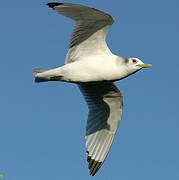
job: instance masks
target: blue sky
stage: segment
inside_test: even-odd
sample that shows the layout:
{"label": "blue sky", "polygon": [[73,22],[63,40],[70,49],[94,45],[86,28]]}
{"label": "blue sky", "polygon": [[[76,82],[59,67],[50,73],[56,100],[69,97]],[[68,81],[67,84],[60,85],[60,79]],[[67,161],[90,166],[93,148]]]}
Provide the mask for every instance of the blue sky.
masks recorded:
{"label": "blue sky", "polygon": [[[85,128],[88,109],[76,85],[55,82],[36,84],[33,81],[32,69],[35,67],[52,68],[63,64],[73,23],[65,17],[60,16],[45,6],[48,1],[38,0],[25,1],[17,0],[15,1],[2,1],[0,8],[0,59],[1,64],[0,79],[0,170],[4,175],[6,180],[48,180],[71,179],[86,180],[91,178],[88,174],[84,142]],[[93,1],[72,0],[67,2],[79,3],[105,10],[114,16],[115,22],[108,37],[108,43],[113,53],[125,56],[137,56],[147,63],[152,63],[154,67],[139,72],[132,76],[117,83],[124,95],[125,100],[122,121],[110,154],[100,170],[93,179],[103,180],[116,179],[127,180],[131,179],[144,180],[159,179],[166,180],[171,179],[175,180],[179,179],[179,145],[178,141],[179,133],[179,112],[178,107],[179,93],[178,75],[179,61],[178,56],[179,50],[178,46],[179,38],[178,34],[179,30],[179,0],[161,1],[127,0]]]}

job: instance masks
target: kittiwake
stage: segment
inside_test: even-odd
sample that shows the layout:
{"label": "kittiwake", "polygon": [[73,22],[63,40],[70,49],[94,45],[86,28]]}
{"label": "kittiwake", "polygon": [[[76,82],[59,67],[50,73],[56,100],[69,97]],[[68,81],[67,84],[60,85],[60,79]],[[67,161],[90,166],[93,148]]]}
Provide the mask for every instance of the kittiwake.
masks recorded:
{"label": "kittiwake", "polygon": [[139,58],[129,57],[131,58],[126,58],[113,54],[108,47],[106,43],[106,37],[110,28],[114,21],[111,15],[96,9],[77,4],[65,3],[51,2],[46,5],[61,14],[74,20],[76,23],[71,39],[68,52],[65,61],[65,65],[48,70],[34,69],[35,82],[56,81],[61,81],[73,83],[78,85],[89,107],[89,111],[86,129],[86,145],[87,159],[90,175],[94,176],[101,166],[106,158],[111,146],[117,129],[119,125],[122,113],[123,103],[123,97],[121,92],[117,87],[114,82],[125,78],[144,68],[151,67],[151,64],[144,64]]}

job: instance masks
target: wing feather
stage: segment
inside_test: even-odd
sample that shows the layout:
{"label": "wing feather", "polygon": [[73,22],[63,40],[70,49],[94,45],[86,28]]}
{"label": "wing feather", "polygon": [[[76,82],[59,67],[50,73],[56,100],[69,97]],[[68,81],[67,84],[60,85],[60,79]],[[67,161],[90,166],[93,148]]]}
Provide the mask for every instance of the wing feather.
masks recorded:
{"label": "wing feather", "polygon": [[93,53],[111,53],[106,43],[105,39],[108,32],[109,27],[113,24],[114,20],[113,20],[112,16],[102,11],[92,8],[76,4],[66,3],[48,3],[47,5],[51,8],[55,10],[62,15],[63,15],[72,19],[76,22],[75,28],[74,28],[71,39],[68,54],[67,52],[66,63],[70,63],[79,60],[84,59],[80,57],[85,57],[90,55]]}
{"label": "wing feather", "polygon": [[87,159],[89,166],[90,175],[94,176],[101,166],[105,159],[109,151],[113,141],[116,131],[118,127],[122,112],[123,100],[122,94],[118,89],[113,83],[109,82],[110,83],[96,83],[80,84],[79,86],[82,93],[87,103],[89,108],[89,112],[86,130],[86,146],[88,155]]}

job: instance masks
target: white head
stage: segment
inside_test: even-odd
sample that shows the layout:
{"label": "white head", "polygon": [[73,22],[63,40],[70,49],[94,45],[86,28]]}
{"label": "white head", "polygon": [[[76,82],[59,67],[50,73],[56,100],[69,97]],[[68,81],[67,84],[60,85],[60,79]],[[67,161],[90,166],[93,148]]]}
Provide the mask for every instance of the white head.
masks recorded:
{"label": "white head", "polygon": [[140,59],[133,57],[129,58],[126,60],[126,62],[127,68],[129,72],[133,73],[137,71],[138,71],[143,68],[147,68],[153,66],[150,64],[144,64]]}

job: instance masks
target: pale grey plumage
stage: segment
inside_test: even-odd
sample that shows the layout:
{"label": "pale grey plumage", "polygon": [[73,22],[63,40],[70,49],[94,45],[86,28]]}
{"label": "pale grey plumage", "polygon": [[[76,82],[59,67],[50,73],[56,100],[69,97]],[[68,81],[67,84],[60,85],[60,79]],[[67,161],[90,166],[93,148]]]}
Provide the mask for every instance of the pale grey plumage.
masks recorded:
{"label": "pale grey plumage", "polygon": [[88,154],[88,162],[93,161],[94,167],[91,163],[89,167],[91,176],[95,174],[105,159],[107,155],[112,144],[115,133],[119,124],[119,121],[121,118],[123,103],[123,98],[121,93],[115,85],[114,83],[110,82],[103,82],[101,83],[95,83],[83,84],[79,85],[80,89],[84,96],[89,108],[89,112],[86,130],[86,146]]}
{"label": "pale grey plumage", "polygon": [[106,38],[109,29],[114,21],[110,15],[106,13],[93,8],[75,4],[54,2],[46,4],[51,8],[58,11],[61,14],[74,20],[76,23],[72,36],[69,49],[63,66],[48,70],[34,69],[35,82],[56,81],[61,81],[77,83],[88,105],[89,109],[86,131],[86,146],[88,155],[87,159],[89,167],[90,175],[94,176],[101,166],[108,154],[121,118],[123,105],[123,98],[120,91],[113,82],[125,78],[130,75],[133,74],[143,68],[150,67],[150,64],[144,64],[139,58],[129,58],[127,59],[113,54],[108,47],[106,43]]}
{"label": "pale grey plumage", "polygon": [[70,44],[70,48],[72,48],[74,46],[79,44],[87,39],[94,33],[106,26],[108,25],[112,25],[112,24],[114,21],[112,17],[108,14],[94,8],[90,8],[82,5],[67,3],[59,3],[59,6],[57,2],[54,6],[50,6],[61,14],[74,20],[75,22],[76,20],[76,25],[73,32]]}

